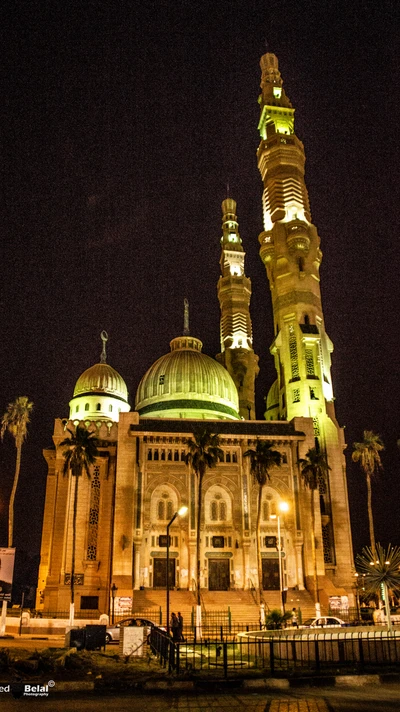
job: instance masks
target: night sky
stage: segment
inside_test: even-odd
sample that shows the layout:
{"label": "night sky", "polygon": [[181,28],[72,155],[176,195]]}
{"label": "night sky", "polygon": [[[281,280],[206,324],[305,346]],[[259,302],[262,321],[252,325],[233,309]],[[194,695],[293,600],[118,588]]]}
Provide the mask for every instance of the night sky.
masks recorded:
{"label": "night sky", "polygon": [[[368,428],[380,434],[385,444],[384,471],[372,489],[377,541],[399,543],[400,466],[398,405],[399,295],[399,83],[398,2],[392,1],[273,0],[144,2],[139,10],[133,2],[58,2],[3,3],[1,26],[1,270],[0,411],[19,395],[28,395],[35,405],[28,441],[24,445],[20,484],[17,492],[15,542],[21,556],[39,553],[46,473],[42,450],[51,444],[54,417],[67,417],[75,383],[82,372],[100,359],[102,328],[109,333],[108,362],[122,374],[129,388],[131,406],[139,380],[156,358],[169,351],[169,341],[183,331],[183,297],[190,301],[191,332],[204,342],[204,352],[212,356],[219,352],[219,308],[216,289],[219,272],[222,201],[228,193],[237,201],[240,230],[246,254],[246,272],[254,286],[251,306],[255,352],[260,355],[261,371],[257,381],[258,418],[263,418],[263,399],[276,376],[269,347],[274,335],[268,280],[258,254],[258,235],[262,229],[261,182],[256,163],[260,56],[268,50],[277,54],[286,92],[296,110],[296,134],[305,143],[307,187],[323,253],[321,283],[326,329],[334,343],[333,374],[338,421],[346,427],[349,493],[355,551],[368,543],[366,486],[358,467],[350,462],[351,445]],[[8,436],[0,448],[0,546],[7,543],[7,508],[14,470],[15,447]]]}

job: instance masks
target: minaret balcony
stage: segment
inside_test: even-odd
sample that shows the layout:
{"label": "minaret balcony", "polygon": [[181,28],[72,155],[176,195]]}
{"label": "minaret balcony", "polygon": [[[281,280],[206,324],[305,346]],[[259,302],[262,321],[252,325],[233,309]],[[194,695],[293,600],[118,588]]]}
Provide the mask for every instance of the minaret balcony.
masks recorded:
{"label": "minaret balcony", "polygon": [[291,225],[288,229],[287,241],[288,249],[290,254],[295,254],[298,256],[304,256],[308,254],[310,246],[310,239],[307,233],[306,228],[302,225]]}
{"label": "minaret balcony", "polygon": [[270,232],[264,231],[259,235],[259,241],[261,246],[260,249],[260,256],[264,263],[266,263],[272,260],[275,254],[275,249],[272,236]]}

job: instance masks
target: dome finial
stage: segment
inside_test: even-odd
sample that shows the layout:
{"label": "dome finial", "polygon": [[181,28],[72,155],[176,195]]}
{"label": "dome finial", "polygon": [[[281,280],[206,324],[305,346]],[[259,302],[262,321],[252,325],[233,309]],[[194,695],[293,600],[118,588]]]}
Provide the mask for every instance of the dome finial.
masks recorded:
{"label": "dome finial", "polygon": [[189,324],[189,302],[187,298],[184,298],[184,324],[183,335],[186,336],[190,335]]}
{"label": "dome finial", "polygon": [[107,356],[106,353],[106,344],[108,340],[108,336],[107,331],[103,330],[100,335],[101,339],[103,343],[102,348],[102,352],[100,358],[100,363],[106,363]]}

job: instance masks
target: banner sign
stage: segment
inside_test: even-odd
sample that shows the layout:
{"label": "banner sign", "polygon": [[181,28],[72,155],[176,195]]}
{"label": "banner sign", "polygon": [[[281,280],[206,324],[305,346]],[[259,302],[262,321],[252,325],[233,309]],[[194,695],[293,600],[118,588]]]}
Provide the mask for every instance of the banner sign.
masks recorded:
{"label": "banner sign", "polygon": [[0,601],[6,600],[7,601],[11,601],[11,593],[12,589],[15,554],[15,548],[0,548]]}

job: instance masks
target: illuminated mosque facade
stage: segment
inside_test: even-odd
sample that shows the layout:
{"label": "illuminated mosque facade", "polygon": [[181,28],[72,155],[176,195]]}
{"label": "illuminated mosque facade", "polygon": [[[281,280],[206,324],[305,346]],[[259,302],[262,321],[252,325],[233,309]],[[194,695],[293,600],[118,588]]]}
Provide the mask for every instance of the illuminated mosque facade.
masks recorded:
{"label": "illuminated mosque facade", "polygon": [[[201,539],[201,586],[204,591],[246,590],[262,586],[265,591],[279,589],[277,515],[281,501],[289,503],[289,510],[281,519],[281,550],[284,588],[315,592],[311,529],[311,497],[314,497],[318,583],[322,605],[333,595],[351,595],[353,560],[342,429],[336,421],[330,364],[333,346],[326,332],[321,301],[319,269],[322,257],[318,232],[312,223],[304,173],[305,156],[303,145],[294,132],[294,111],[283,87],[276,56],[269,53],[261,58],[261,80],[258,163],[263,185],[262,203],[264,228],[259,237],[261,259],[265,266],[272,295],[274,334],[271,350],[278,375],[266,398],[265,420],[255,420],[255,381],[259,368],[253,345],[250,311],[251,283],[245,272],[245,254],[240,236],[235,201],[229,197],[222,204],[221,273],[219,281],[221,351],[214,360],[202,352],[202,342],[190,333],[186,310],[183,333],[170,341],[170,352],[160,357],[141,379],[132,411],[124,379],[106,362],[105,335],[101,360],[79,376],[70,404],[69,419],[56,419],[53,437],[54,447],[44,450],[48,471],[36,608],[45,611],[68,611],[70,595],[74,477],[63,477],[63,441],[81,420],[97,434],[100,453],[90,475],[78,478],[75,573],[76,609],[109,612],[111,585],[117,586],[119,598],[134,601],[136,590],[166,588],[165,527],[182,504],[188,506],[188,516],[176,518],[170,529],[170,585],[181,589],[194,590],[196,575],[196,536],[197,484],[195,473],[185,464],[186,441],[203,424],[219,435],[224,459],[204,476]],[[253,480],[245,452],[259,439],[269,441],[282,453],[282,466],[273,469],[264,490],[261,511],[262,582],[258,581],[255,539],[258,487]],[[303,484],[298,462],[315,446],[325,453],[330,470],[313,494]]]}

